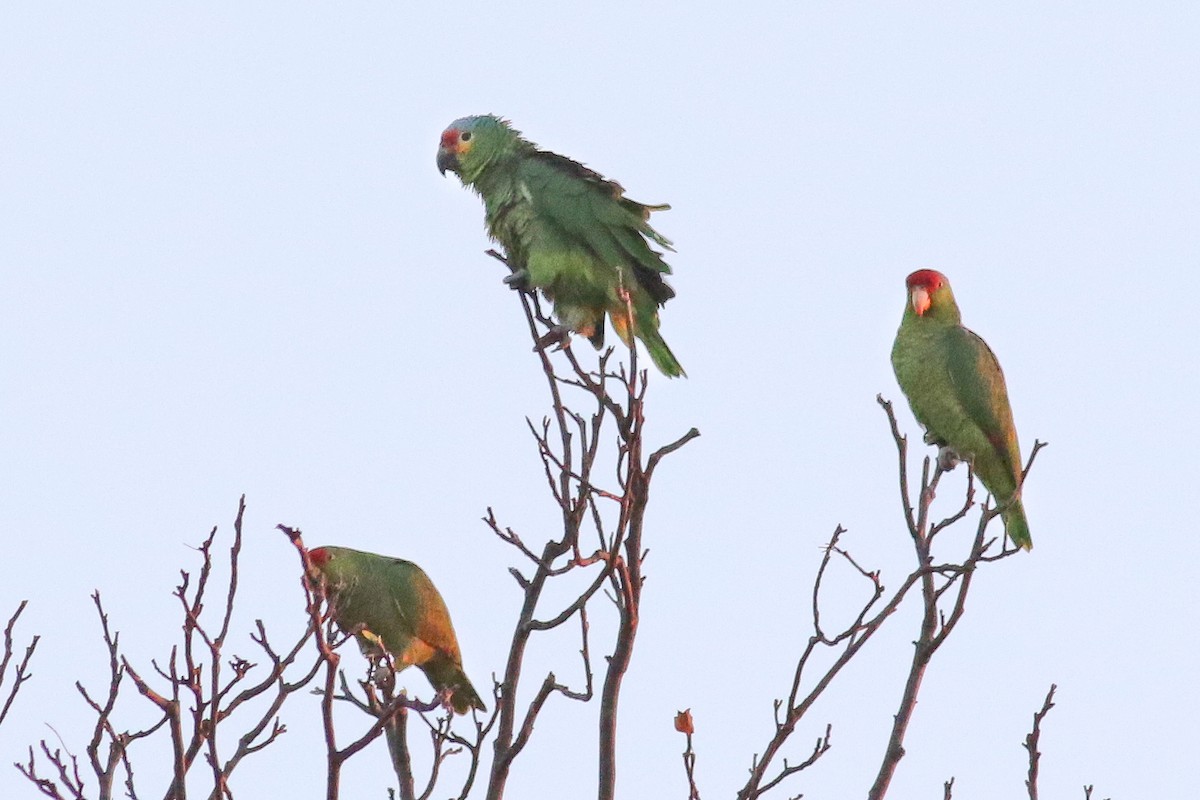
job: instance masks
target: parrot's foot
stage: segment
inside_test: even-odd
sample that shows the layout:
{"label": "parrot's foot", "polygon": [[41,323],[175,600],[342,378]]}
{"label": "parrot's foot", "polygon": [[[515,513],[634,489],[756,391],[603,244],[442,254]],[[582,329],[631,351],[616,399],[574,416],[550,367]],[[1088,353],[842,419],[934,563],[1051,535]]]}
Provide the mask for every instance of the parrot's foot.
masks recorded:
{"label": "parrot's foot", "polygon": [[395,670],[385,661],[381,660],[376,662],[369,668],[368,675],[368,679],[373,683],[380,688],[390,692],[394,689],[395,683]]}
{"label": "parrot's foot", "polygon": [[512,289],[519,291],[529,291],[530,289],[528,269],[518,269],[508,276],[503,278],[502,281]]}
{"label": "parrot's foot", "polygon": [[940,469],[944,472],[948,472],[954,469],[960,463],[961,459],[957,452],[944,444],[939,447],[937,463]]}
{"label": "parrot's foot", "polygon": [[569,346],[570,342],[570,329],[561,325],[555,325],[537,340],[534,348],[534,352],[539,352],[544,350],[552,345],[557,345],[556,349],[560,350]]}

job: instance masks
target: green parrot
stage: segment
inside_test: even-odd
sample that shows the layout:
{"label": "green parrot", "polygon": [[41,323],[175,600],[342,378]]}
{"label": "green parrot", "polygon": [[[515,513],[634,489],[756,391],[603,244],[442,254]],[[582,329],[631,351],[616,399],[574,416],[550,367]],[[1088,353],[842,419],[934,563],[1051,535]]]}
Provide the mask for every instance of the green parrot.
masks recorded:
{"label": "green parrot", "polygon": [[961,325],[961,315],[947,278],[935,270],[914,271],[907,279],[908,300],[891,355],[895,376],[917,420],[926,430],[926,441],[943,447],[942,464],[952,467],[958,457],[969,462],[986,489],[997,499],[1008,536],[1017,545],[1027,550],[1033,546],[1020,494],[1023,464],[1003,374],[998,360],[982,338]]}
{"label": "green parrot", "polygon": [[325,588],[334,619],[344,632],[356,634],[361,650],[369,657],[379,657],[381,646],[391,655],[397,672],[412,664],[418,666],[437,692],[449,691],[451,704],[457,714],[465,714],[470,708],[487,709],[463,670],[460,650],[446,605],[426,573],[412,562],[343,547],[325,546],[309,550],[310,560]]}
{"label": "green parrot", "polygon": [[658,251],[651,248],[650,242],[672,251],[671,243],[648,224],[649,213],[670,208],[666,205],[649,206],[624,197],[623,187],[573,160],[538,148],[499,117],[488,115],[457,119],[443,132],[436,163],[443,176],[448,169],[483,197],[488,234],[502,245],[514,274],[505,280],[516,288],[538,288],[552,301],[559,326],[545,341],[561,340],[569,329],[587,337],[597,349],[603,347],[605,313],[622,341],[631,348],[633,335],[643,342],[659,371],[673,378],[686,374],[659,332],[658,308],[676,294],[662,277],[672,272]]}

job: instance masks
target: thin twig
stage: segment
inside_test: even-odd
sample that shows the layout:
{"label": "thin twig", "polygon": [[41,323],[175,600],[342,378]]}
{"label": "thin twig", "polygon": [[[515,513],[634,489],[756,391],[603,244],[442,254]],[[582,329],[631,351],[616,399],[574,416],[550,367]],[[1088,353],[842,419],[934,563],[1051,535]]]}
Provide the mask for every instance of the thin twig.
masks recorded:
{"label": "thin twig", "polygon": [[689,788],[688,800],[700,800],[700,796],[694,773],[696,756],[693,747],[694,722],[690,708],[676,714],[674,724],[677,731],[686,734],[686,747],[682,757]]}
{"label": "thin twig", "polygon": [[1038,800],[1038,782],[1039,763],[1041,754],[1038,748],[1041,732],[1041,724],[1044,718],[1054,706],[1053,699],[1057,687],[1055,683],[1051,685],[1040,710],[1034,713],[1032,730],[1025,738],[1023,745],[1028,754],[1029,765],[1028,776],[1025,782],[1030,800]]}
{"label": "thin twig", "polygon": [[[13,682],[8,694],[0,710],[0,724],[2,724],[14,702],[22,685],[33,676],[29,671],[29,665],[40,639],[40,635],[34,635],[25,649],[24,655],[13,671]],[[27,606],[28,600],[22,600],[10,618],[4,630],[4,649],[3,656],[0,660],[0,689],[8,676],[8,669],[15,651],[13,635],[15,625]]]}

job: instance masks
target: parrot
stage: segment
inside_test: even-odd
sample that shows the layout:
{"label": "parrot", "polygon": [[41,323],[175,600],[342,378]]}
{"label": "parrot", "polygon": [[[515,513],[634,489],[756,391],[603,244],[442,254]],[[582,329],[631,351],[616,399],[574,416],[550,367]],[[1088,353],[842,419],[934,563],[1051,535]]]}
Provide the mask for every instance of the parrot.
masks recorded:
{"label": "parrot", "polygon": [[380,647],[392,656],[396,672],[415,664],[422,670],[435,690],[449,693],[449,701],[456,713],[465,715],[472,707],[485,712],[486,707],[463,670],[461,653],[446,605],[432,582],[420,567],[409,561],[343,547],[324,546],[309,550],[310,563],[318,574],[311,577],[323,583],[334,620],[342,631],[355,635],[364,654],[371,658],[381,657]]}
{"label": "parrot", "polygon": [[948,279],[938,271],[923,268],[906,277],[907,301],[891,354],[895,376],[917,420],[926,430],[926,441],[950,451],[948,455],[967,461],[986,488],[997,500],[1008,537],[1018,546],[1029,551],[1032,541],[1021,497],[1022,459],[1003,373],[996,356],[980,336],[961,325],[961,316]]}
{"label": "parrot", "polygon": [[491,114],[456,119],[442,134],[436,162],[441,174],[451,171],[483,198],[488,235],[503,246],[513,274],[504,280],[515,288],[538,288],[552,303],[559,324],[540,344],[563,340],[569,330],[587,337],[598,350],[603,346],[605,313],[622,341],[632,349],[635,336],[643,342],[657,368],[668,377],[686,376],[684,370],[660,334],[658,309],[676,294],[663,278],[672,271],[651,243],[673,252],[672,243],[648,225],[649,213],[669,209],[668,205],[646,205],[625,197],[623,188],[582,164],[558,154],[540,149],[504,120]]}

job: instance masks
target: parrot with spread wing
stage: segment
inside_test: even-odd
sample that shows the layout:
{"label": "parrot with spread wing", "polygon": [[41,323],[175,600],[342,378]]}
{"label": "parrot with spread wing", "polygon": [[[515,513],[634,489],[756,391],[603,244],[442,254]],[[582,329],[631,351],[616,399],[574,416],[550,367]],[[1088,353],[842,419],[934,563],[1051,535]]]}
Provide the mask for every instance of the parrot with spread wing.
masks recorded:
{"label": "parrot with spread wing", "polygon": [[625,197],[623,188],[574,160],[538,148],[499,117],[486,115],[457,119],[442,134],[436,162],[442,174],[450,170],[484,199],[487,232],[502,245],[513,275],[505,280],[516,288],[539,288],[552,303],[560,326],[546,340],[561,339],[571,330],[586,336],[598,350],[604,343],[606,313],[621,340],[632,348],[634,336],[643,342],[658,370],[670,377],[685,376],[684,370],[660,334],[658,309],[676,294],[663,278],[672,271],[651,243],[671,251],[671,243],[648,224],[650,212],[669,209],[669,205],[645,205]]}
{"label": "parrot with spread wing", "polygon": [[444,601],[425,572],[412,562],[343,547],[325,546],[309,550],[309,559],[325,589],[334,620],[343,631],[355,635],[365,655],[379,659],[381,648],[389,654],[397,672],[410,665],[418,665],[438,693],[446,692],[456,713],[463,714],[472,708],[487,710],[464,671],[458,642]]}
{"label": "parrot with spread wing", "polygon": [[946,276],[929,269],[913,272],[906,280],[908,299],[891,355],[895,376],[918,422],[927,430],[926,441],[949,450],[952,455],[969,462],[986,489],[996,498],[1009,539],[1027,551],[1033,545],[1021,498],[1022,460],[1003,373],[997,359],[984,340],[961,324],[961,315]]}

